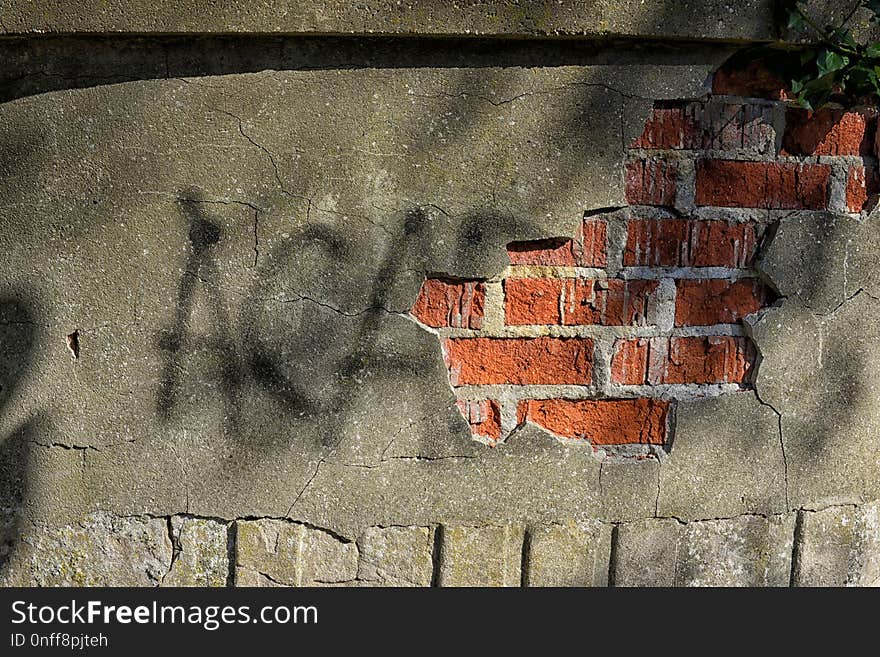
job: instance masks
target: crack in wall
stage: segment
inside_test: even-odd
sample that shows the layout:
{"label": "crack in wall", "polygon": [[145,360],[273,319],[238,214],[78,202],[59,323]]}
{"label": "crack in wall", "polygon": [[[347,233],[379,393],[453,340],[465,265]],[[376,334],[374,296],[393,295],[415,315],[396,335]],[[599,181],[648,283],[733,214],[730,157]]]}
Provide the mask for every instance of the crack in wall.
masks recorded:
{"label": "crack in wall", "polygon": [[389,237],[395,237],[386,225],[360,213],[336,210],[316,205],[311,197],[291,192],[285,185],[281,176],[275,155],[269,149],[252,138],[244,129],[244,122],[242,118],[226,110],[210,106],[208,109],[225,115],[236,120],[238,125],[238,130],[242,137],[267,156],[270,163],[278,189],[286,196],[302,201],[307,202],[306,224],[310,223],[312,209],[346,218],[353,217],[363,220],[381,230]]}

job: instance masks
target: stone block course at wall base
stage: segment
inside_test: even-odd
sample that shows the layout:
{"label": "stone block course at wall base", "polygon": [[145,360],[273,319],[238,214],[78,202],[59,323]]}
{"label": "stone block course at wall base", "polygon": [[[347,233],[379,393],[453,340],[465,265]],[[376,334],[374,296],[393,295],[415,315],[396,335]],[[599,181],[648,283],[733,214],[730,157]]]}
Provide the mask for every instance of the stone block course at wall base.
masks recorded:
{"label": "stone block course at wall base", "polygon": [[[167,518],[113,518],[95,515],[78,527],[65,527],[37,545],[28,544],[17,567],[20,578],[3,577],[2,585],[19,585],[33,580],[51,586],[115,585],[120,582],[148,586],[468,586],[495,587],[546,586],[567,587],[620,586],[875,586],[880,578],[880,542],[878,538],[878,503],[869,503],[764,516],[754,515],[686,522],[672,517],[617,523],[573,520],[534,526],[519,523],[477,526],[451,524],[428,527],[369,527],[356,540],[290,521],[271,519],[224,522],[183,516]],[[170,525],[175,544],[163,531]]]}

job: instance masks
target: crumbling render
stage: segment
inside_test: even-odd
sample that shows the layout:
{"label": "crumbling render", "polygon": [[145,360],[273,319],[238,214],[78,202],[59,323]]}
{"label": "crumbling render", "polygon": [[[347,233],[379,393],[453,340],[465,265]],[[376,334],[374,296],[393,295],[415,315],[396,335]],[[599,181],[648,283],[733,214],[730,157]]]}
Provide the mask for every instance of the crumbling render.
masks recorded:
{"label": "crumbling render", "polygon": [[875,177],[857,157],[868,152],[875,119],[871,114],[841,111],[833,115],[828,134],[819,135],[814,123],[829,124],[826,111],[809,120],[804,112],[759,97],[722,72],[713,95],[702,101],[657,102],[641,135],[630,144],[624,173],[627,206],[586,212],[575,236],[508,244],[509,266],[493,279],[461,280],[446,276],[428,277],[411,312],[417,322],[438,336],[459,407],[476,439],[489,445],[501,444],[528,421],[565,441],[590,444],[599,456],[659,457],[671,448],[677,402],[750,390],[778,416],[787,503],[788,471],[780,412],[762,399],[754,385],[761,359],[748,327],[764,310],[785,301],[759,263],[785,216],[834,213],[855,216],[868,210]]}

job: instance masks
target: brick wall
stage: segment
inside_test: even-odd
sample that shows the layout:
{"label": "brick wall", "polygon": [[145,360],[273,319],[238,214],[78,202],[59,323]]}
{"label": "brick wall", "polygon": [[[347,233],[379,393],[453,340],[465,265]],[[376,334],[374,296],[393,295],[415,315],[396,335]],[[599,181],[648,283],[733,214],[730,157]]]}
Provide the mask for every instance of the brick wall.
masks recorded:
{"label": "brick wall", "polygon": [[623,172],[627,207],[587,213],[573,236],[508,244],[509,266],[494,280],[427,279],[412,310],[413,317],[437,334],[461,410],[478,439],[492,446],[529,421],[565,440],[587,441],[609,453],[642,457],[670,444],[677,400],[750,390],[760,359],[743,320],[777,301],[770,281],[764,281],[754,266],[776,223],[803,212],[861,213],[873,204],[878,180],[874,147],[877,118],[872,108],[801,110],[784,101],[791,95],[770,72],[751,62],[744,68],[723,68],[714,76],[713,93],[701,101],[657,102],[640,135],[631,144]]}

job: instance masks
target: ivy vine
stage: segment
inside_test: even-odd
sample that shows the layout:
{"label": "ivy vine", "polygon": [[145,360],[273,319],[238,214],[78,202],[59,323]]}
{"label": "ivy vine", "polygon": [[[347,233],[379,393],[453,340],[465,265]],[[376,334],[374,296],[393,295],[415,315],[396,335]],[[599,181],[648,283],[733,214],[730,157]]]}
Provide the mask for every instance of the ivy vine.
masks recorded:
{"label": "ivy vine", "polygon": [[787,27],[792,30],[811,32],[817,37],[815,45],[803,48],[799,53],[799,65],[790,69],[791,89],[799,105],[808,109],[816,109],[833,100],[846,99],[880,99],[880,41],[860,43],[854,37],[850,25],[859,10],[867,10],[871,27],[880,26],[880,0],[860,0],[851,9],[839,25],[818,25],[804,9],[802,0],[789,0],[786,4]]}

